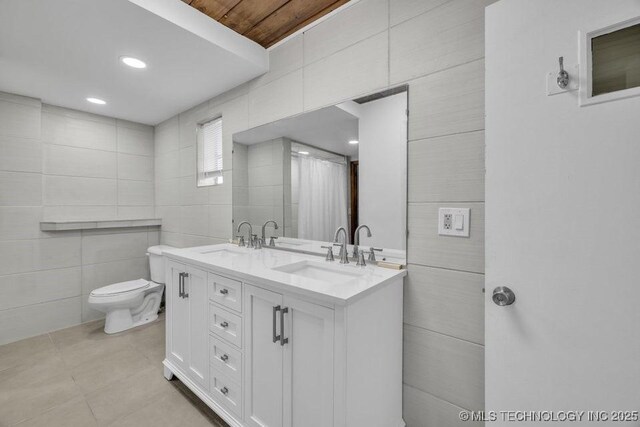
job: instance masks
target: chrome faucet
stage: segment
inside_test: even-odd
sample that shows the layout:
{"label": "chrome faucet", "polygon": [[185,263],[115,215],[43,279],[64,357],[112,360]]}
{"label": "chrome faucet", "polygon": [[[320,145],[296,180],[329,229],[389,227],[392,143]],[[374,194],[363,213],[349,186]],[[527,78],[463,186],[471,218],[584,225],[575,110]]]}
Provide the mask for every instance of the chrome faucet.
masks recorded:
{"label": "chrome faucet", "polygon": [[251,224],[247,221],[243,221],[238,225],[237,229],[237,233],[239,233],[242,226],[246,224],[249,228],[249,231],[247,243],[246,242],[247,247],[253,247],[253,241],[252,236],[253,236]]}
{"label": "chrome faucet", "polygon": [[[348,258],[347,239],[347,233],[345,227],[339,227],[336,231],[334,238],[334,246],[340,246],[340,250],[339,255],[341,265],[342,264],[348,264],[349,262]],[[339,243],[339,235],[341,231],[344,236],[343,243]]]}
{"label": "chrome faucet", "polygon": [[[269,223],[273,223],[274,225],[274,229],[276,230],[279,228],[277,222],[274,220],[269,220],[264,223],[264,225],[263,223],[261,236],[262,240],[262,244],[265,245],[267,244],[266,239],[265,229],[266,227]],[[273,241],[274,237],[272,235],[272,237],[269,244],[271,246],[275,246],[275,242]]]}
{"label": "chrome faucet", "polygon": [[353,252],[353,256],[354,258],[358,258],[359,254],[360,234],[360,230],[364,227],[367,231],[367,237],[372,237],[371,231],[367,225],[361,224],[363,225],[358,226],[355,231],[354,243]]}

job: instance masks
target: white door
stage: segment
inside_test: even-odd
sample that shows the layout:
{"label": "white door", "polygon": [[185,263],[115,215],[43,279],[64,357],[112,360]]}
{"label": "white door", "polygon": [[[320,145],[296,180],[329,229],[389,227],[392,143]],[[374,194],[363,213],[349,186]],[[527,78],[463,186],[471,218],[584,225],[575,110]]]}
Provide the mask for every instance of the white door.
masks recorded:
{"label": "white door", "polygon": [[188,301],[183,296],[183,277],[186,265],[169,260],[167,264],[167,284],[166,300],[167,312],[167,327],[169,334],[167,345],[167,357],[174,363],[183,369],[186,369],[189,347],[189,310]]}
{"label": "white door", "polygon": [[284,346],[284,427],[331,427],[333,423],[333,364],[334,310],[327,308],[284,295],[285,322],[282,331],[286,342]]}
{"label": "white door", "polygon": [[245,382],[244,386],[245,400],[245,420],[248,426],[255,427],[283,427],[283,348],[277,336],[280,332],[280,310],[282,306],[282,295],[249,285],[245,285]]}
{"label": "white door", "polygon": [[208,309],[207,286],[207,272],[190,266],[187,267],[185,282],[185,296],[189,309],[189,331],[188,329],[189,344],[188,371],[193,380],[206,389],[208,389],[209,381],[208,366],[209,368],[208,351]]}
{"label": "white door", "polygon": [[[563,56],[565,68],[575,80],[581,34],[640,17],[639,0],[504,0],[487,7],[486,22],[486,407],[487,411],[530,410],[564,411],[575,410],[607,411],[608,420],[597,425],[640,425],[638,421],[620,424],[609,411],[638,411],[640,396],[640,225],[636,223],[640,213],[640,96],[580,107],[577,91],[546,95],[547,72],[558,73],[558,57]],[[492,302],[492,290],[498,286],[507,286],[515,292],[515,304],[501,307]],[[515,425],[499,416],[495,425]],[[580,79],[580,92],[588,89],[587,79]],[[590,64],[580,60],[581,72]],[[586,418],[575,425],[589,425]]]}

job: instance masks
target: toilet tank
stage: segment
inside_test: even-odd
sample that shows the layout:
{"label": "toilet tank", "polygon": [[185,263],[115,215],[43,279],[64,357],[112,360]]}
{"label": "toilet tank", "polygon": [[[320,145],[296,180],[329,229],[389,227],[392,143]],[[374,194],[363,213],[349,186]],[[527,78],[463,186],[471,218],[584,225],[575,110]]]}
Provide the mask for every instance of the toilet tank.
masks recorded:
{"label": "toilet tank", "polygon": [[165,259],[163,256],[163,252],[169,249],[174,249],[174,247],[166,245],[157,245],[157,246],[148,247],[147,254],[149,258],[150,271],[151,281],[161,284],[165,284]]}

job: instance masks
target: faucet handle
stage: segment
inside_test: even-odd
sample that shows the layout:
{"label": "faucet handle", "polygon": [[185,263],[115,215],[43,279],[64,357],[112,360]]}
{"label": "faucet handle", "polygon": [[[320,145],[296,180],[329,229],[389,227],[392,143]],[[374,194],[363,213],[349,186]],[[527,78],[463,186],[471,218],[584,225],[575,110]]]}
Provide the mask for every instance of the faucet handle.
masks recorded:
{"label": "faucet handle", "polygon": [[332,250],[333,246],[322,246],[320,247],[328,250],[325,259],[326,261],[330,261],[330,262],[334,261],[334,257],[333,252]]}
{"label": "faucet handle", "polygon": [[380,248],[378,248],[370,247],[368,261],[372,262],[376,262],[375,251],[380,252],[384,249]]}
{"label": "faucet handle", "polygon": [[279,238],[276,236],[271,236],[270,239],[269,246],[274,247],[275,247],[275,240]]}
{"label": "faucet handle", "polygon": [[236,237],[238,240],[238,246],[241,247],[245,246],[245,242],[244,237],[243,235],[237,235]]}
{"label": "faucet handle", "polygon": [[253,234],[252,236],[253,248],[256,249],[261,249],[262,247],[262,239],[260,238],[258,238],[257,234]]}
{"label": "faucet handle", "polygon": [[356,265],[359,266],[366,266],[366,264],[364,256],[364,251],[362,250],[360,250],[358,254],[357,259]]}

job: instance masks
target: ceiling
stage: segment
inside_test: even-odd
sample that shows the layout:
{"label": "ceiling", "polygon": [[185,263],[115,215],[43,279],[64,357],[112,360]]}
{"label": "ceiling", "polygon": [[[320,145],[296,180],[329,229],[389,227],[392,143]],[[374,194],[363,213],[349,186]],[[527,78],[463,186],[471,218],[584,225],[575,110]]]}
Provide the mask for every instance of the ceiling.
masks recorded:
{"label": "ceiling", "polygon": [[357,156],[358,150],[358,144],[349,144],[348,140],[358,140],[358,128],[359,122],[358,117],[348,110],[342,105],[328,107],[289,118],[284,119],[234,134],[232,141],[246,145],[250,145],[278,138],[285,137],[306,144],[336,153],[353,157]]}
{"label": "ceiling", "polygon": [[[19,0],[0,2],[0,91],[38,98],[46,103],[153,125],[268,71],[268,52],[262,47],[177,0]],[[123,55],[137,57],[147,63],[147,68],[140,70],[125,66],[119,59]],[[86,102],[87,96],[105,99],[107,105],[94,105]]]}
{"label": "ceiling", "polygon": [[269,47],[293,33],[348,2],[350,0],[181,0],[238,33],[243,35],[265,47]]}

